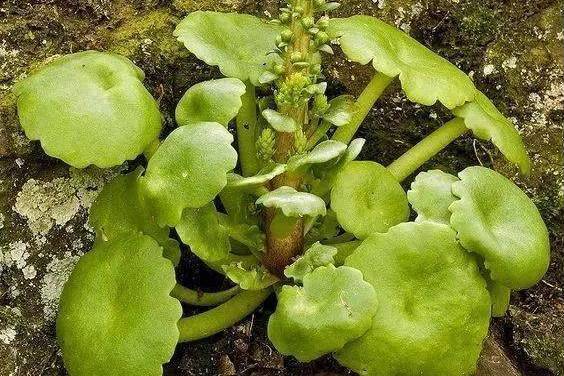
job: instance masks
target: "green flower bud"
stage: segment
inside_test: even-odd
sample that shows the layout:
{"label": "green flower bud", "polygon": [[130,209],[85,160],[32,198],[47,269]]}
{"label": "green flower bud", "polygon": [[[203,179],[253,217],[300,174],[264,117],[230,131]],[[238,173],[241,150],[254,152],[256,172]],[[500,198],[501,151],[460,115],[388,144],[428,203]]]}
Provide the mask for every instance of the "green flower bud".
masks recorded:
{"label": "green flower bud", "polygon": [[294,12],[299,13],[297,14],[302,15],[304,12],[304,8],[301,6],[297,6],[293,8]]}
{"label": "green flower bud", "polygon": [[314,21],[313,17],[304,17],[301,21],[303,28],[307,30],[314,26]]}
{"label": "green flower bud", "polygon": [[303,131],[300,129],[294,133],[294,150],[296,154],[304,154],[307,148],[307,138]]}
{"label": "green flower bud", "polygon": [[316,116],[321,117],[329,108],[328,100],[326,96],[322,94],[317,94],[314,98],[312,109],[312,111]]}
{"label": "green flower bud", "polygon": [[285,69],[283,64],[277,63],[279,64],[275,64],[272,69],[273,73],[274,73],[280,76],[281,75],[284,73]]}
{"label": "green flower bud", "polygon": [[265,128],[262,132],[256,142],[257,155],[260,160],[267,161],[271,159],[274,154],[275,150],[276,139],[276,135],[275,131],[270,128]]}
{"label": "green flower bud", "polygon": [[280,35],[282,40],[286,42],[292,41],[291,40],[293,36],[293,32],[289,29],[284,29],[281,33]]}
{"label": "green flower bud", "polygon": [[319,75],[321,72],[322,68],[320,64],[314,64],[310,66],[310,73],[314,75]]}
{"label": "green flower bud", "polygon": [[293,51],[290,57],[290,61],[293,63],[294,63],[298,62],[303,61],[303,57],[302,53],[298,51]]}
{"label": "green flower bud", "polygon": [[320,46],[327,43],[330,39],[327,33],[322,31],[319,31],[316,35],[315,40],[315,44],[318,46]]}
{"label": "green flower bud", "polygon": [[283,23],[288,23],[291,19],[291,14],[287,12],[284,12],[279,15],[279,20]]}
{"label": "green flower bud", "polygon": [[320,18],[316,24],[319,29],[324,30],[329,26],[329,18],[324,16],[325,17]]}

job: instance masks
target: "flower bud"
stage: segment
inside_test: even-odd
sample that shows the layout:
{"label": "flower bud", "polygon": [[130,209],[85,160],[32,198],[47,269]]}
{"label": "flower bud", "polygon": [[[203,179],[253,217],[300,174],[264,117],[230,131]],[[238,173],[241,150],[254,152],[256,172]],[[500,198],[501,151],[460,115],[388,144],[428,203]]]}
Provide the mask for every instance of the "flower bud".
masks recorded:
{"label": "flower bud", "polygon": [[323,17],[318,20],[317,24],[316,24],[319,29],[324,30],[329,26],[329,18],[327,17]]}
{"label": "flower bud", "polygon": [[290,42],[293,36],[293,34],[291,30],[289,29],[284,29],[280,34],[282,41],[286,42]]}
{"label": "flower bud", "polygon": [[298,51],[295,51],[291,53],[290,60],[293,64],[294,63],[298,62],[303,61],[303,57],[302,53]]}
{"label": "flower bud", "polygon": [[308,30],[312,27],[313,27],[315,23],[313,17],[304,17],[301,21],[302,25],[304,29]]}
{"label": "flower bud", "polygon": [[315,39],[315,44],[318,46],[320,46],[327,43],[329,40],[330,39],[327,33],[322,31],[320,31],[316,34]]}

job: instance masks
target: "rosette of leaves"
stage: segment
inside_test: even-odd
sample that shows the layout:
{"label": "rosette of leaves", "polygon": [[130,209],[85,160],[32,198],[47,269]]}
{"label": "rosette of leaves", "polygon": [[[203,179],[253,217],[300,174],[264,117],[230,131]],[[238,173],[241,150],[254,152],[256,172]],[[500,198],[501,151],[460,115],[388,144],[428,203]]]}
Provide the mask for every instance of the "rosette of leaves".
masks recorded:
{"label": "rosette of leaves", "polygon": [[39,141],[47,154],[60,159],[75,167],[82,168],[92,164],[101,167],[110,167],[135,158],[158,136],[161,128],[161,116],[157,103],[143,85],[144,73],[130,61],[122,56],[94,51],[85,51],[57,58],[29,75],[14,87],[17,103],[20,122],[28,138]]}
{"label": "rosette of leaves", "polygon": [[[57,329],[64,360],[71,375],[158,375],[178,342],[198,340],[223,331],[254,311],[275,290],[279,300],[268,326],[268,334],[276,349],[305,362],[331,352],[344,365],[363,375],[465,375],[473,373],[490,316],[504,315],[512,289],[527,288],[542,278],[549,261],[548,234],[535,206],[513,183],[492,170],[471,166],[456,176],[434,170],[415,177],[407,196],[400,183],[456,138],[471,130],[479,138],[492,141],[508,159],[527,173],[531,164],[516,129],[460,70],[395,28],[366,15],[331,21],[326,13],[339,4],[320,0],[291,0],[270,23],[249,15],[195,11],[180,22],[174,34],[196,57],[217,68],[227,77],[199,83],[186,90],[175,111],[178,128],[158,140],[161,119],[156,102],[142,86],[143,73],[124,57],[93,51],[60,57],[16,85],[21,126],[31,138],[40,140],[48,153],[80,168],[92,164],[107,168],[146,154],[105,186],[92,207],[89,222],[96,232],[95,248],[82,258],[64,289]],[[352,138],[371,108],[396,76],[409,99],[427,106],[439,101],[456,116],[387,167],[372,161],[355,161],[366,141]],[[371,62],[377,72],[357,99],[345,94],[329,99],[323,79],[321,53],[332,53],[331,37],[336,37],[349,59],[364,64]],[[201,292],[174,283],[174,267],[182,256],[179,243],[211,269],[226,276],[234,285],[223,291]],[[181,319],[179,302],[213,309]],[[409,223],[409,201],[418,216]]]}

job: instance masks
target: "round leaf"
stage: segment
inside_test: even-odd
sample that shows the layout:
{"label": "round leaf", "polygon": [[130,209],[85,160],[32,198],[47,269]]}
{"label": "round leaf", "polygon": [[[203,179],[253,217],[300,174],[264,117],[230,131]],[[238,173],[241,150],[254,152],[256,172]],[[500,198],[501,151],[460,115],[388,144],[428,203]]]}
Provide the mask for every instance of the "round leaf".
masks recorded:
{"label": "round leaf", "polygon": [[457,198],[452,194],[451,189],[452,183],[459,180],[457,177],[443,172],[439,170],[432,170],[418,174],[411,186],[411,188],[407,193],[407,198],[418,215],[415,222],[427,221],[431,221],[448,225],[450,224],[450,214],[449,207]]}
{"label": "round leaf", "polygon": [[512,289],[521,289],[530,287],[539,281],[547,270],[550,260],[550,247],[547,229],[534,203],[512,182],[497,172],[483,167],[475,166],[466,169],[459,174],[460,181],[453,184],[452,191],[459,199],[450,206],[451,215],[451,225],[458,233],[461,244],[470,251],[477,253],[483,257],[485,266],[490,271],[492,279]]}
{"label": "round leaf", "polygon": [[289,116],[280,113],[274,110],[270,109],[266,109],[262,111],[262,115],[264,118],[270,125],[273,129],[279,132],[283,132],[288,133],[295,132],[297,129],[297,125],[294,119]]}
{"label": "round leaf", "polygon": [[228,235],[226,231],[220,224],[218,214],[213,203],[210,203],[202,207],[194,209],[188,208],[184,210],[180,223],[176,225],[176,230],[183,243],[189,246],[192,252],[202,260],[213,263],[227,258],[231,249]]}
{"label": "round leaf", "polygon": [[174,226],[179,222],[184,208],[196,208],[204,206],[211,201],[227,185],[227,172],[235,168],[237,160],[237,154],[234,148],[230,145],[233,141],[233,137],[224,127],[217,123],[199,123],[188,127],[182,127],[175,130],[166,138],[149,161],[146,173],[142,181],[144,192],[153,208],[159,224]]}
{"label": "round leaf", "polygon": [[380,306],[367,333],[357,340],[349,343],[335,356],[340,363],[362,375],[375,375],[433,376],[438,375],[473,375],[482,346],[482,342],[487,334],[490,316],[490,301],[485,281],[480,274],[475,259],[457,243],[455,232],[447,226],[430,222],[414,223],[402,223],[392,228],[386,234],[376,234],[365,240],[344,263],[361,271],[366,281],[373,285],[376,290]]}
{"label": "round leaf", "polygon": [[268,336],[278,351],[286,355],[292,355],[302,362],[310,361],[328,353],[341,349],[346,343],[363,335],[370,326],[372,319],[377,309],[377,301],[375,292],[372,286],[363,280],[362,274],[356,269],[344,266],[337,268],[330,265],[318,268],[304,277],[303,287],[293,286],[283,286],[278,298],[278,304],[275,312],[270,317],[268,325]]}
{"label": "round leaf", "polygon": [[161,128],[161,116],[156,102],[142,84],[144,73],[127,59],[117,55],[93,51],[87,51],[61,57],[46,65],[17,84],[14,89],[17,99],[18,112],[21,124],[28,138],[40,141],[47,155],[58,158],[75,167],[80,168],[93,164],[99,167],[110,167],[135,158],[157,137]]}
{"label": "round leaf", "polygon": [[511,121],[504,117],[488,98],[480,92],[478,92],[474,101],[468,103],[461,107],[455,108],[452,112],[459,117],[464,118],[466,126],[473,131],[473,134],[477,137],[484,140],[489,140],[498,147],[504,156],[511,162],[517,165],[520,169],[522,173],[528,175],[531,169],[531,162],[521,138]]}
{"label": "round leaf", "polygon": [[299,282],[303,281],[304,277],[320,266],[326,266],[335,262],[333,258],[337,253],[337,249],[333,247],[316,242],[311,247],[306,250],[302,256],[301,256],[284,270],[284,275],[289,278],[293,278],[295,281]]}
{"label": "round leaf", "polygon": [[263,195],[256,201],[256,205],[263,205],[266,207],[280,209],[285,217],[300,217],[307,216],[311,217],[322,216],[326,215],[326,209],[325,202],[317,196],[306,192],[299,192],[291,187],[284,186]]}
{"label": "round leaf", "polygon": [[60,310],[57,322],[57,332],[66,368],[72,376],[106,375],[110,376],[137,375],[162,376],[162,364],[171,358],[179,337],[177,323],[182,313],[180,303],[169,295],[176,283],[174,270],[171,262],[161,256],[161,249],[156,242],[147,236],[139,234],[106,242],[98,242],[93,250],[82,257],[65,285],[60,302]]}
{"label": "round leaf", "polygon": [[335,211],[338,221],[345,230],[352,233],[359,239],[363,239],[376,232],[385,232],[389,228],[408,219],[409,215],[409,207],[405,192],[394,177],[386,168],[375,162],[367,161],[354,161],[347,164],[337,177],[331,192],[331,208]]}
{"label": "round leaf", "polygon": [[226,126],[237,114],[242,105],[241,96],[246,92],[245,84],[238,79],[230,78],[220,79],[202,82],[196,84],[188,89],[178,104],[175,112],[176,120],[179,126],[184,126],[202,122],[216,122]]}
{"label": "round leaf", "polygon": [[169,234],[169,229],[159,227],[140,193],[140,189],[139,178],[143,171],[141,167],[126,175],[118,175],[103,188],[90,209],[89,223],[101,236],[104,240],[109,240],[133,233],[141,232],[152,237],[160,243],[167,241]]}
{"label": "round leaf", "polygon": [[275,41],[282,29],[280,26],[267,23],[251,15],[231,13],[222,13],[207,11],[197,11],[191,13],[178,24],[174,34],[186,47],[191,52],[207,64],[213,66],[218,66],[222,74],[228,77],[233,77],[245,81],[249,81],[256,86],[260,85],[259,78],[265,72],[267,64],[280,59],[278,55],[269,53],[276,48]]}
{"label": "round leaf", "polygon": [[321,164],[335,159],[342,155],[347,149],[347,145],[341,142],[332,140],[327,140],[318,144],[308,153],[291,157],[288,163],[288,171],[294,171],[303,166],[314,164]]}
{"label": "round leaf", "polygon": [[323,119],[338,127],[343,126],[347,124],[351,121],[353,116],[358,110],[355,101],[354,97],[347,95],[342,95],[333,99],[329,103],[330,107],[328,109],[323,115]]}
{"label": "round leaf", "polygon": [[350,60],[363,64],[371,62],[376,70],[390,77],[399,76],[404,91],[411,101],[425,105],[432,105],[439,101],[448,108],[452,109],[474,99],[476,92],[475,88],[469,77],[448,61],[428,49],[405,33],[390,25],[373,17],[360,15],[344,19],[331,19],[329,25],[328,32],[332,38],[338,38],[343,51]]}

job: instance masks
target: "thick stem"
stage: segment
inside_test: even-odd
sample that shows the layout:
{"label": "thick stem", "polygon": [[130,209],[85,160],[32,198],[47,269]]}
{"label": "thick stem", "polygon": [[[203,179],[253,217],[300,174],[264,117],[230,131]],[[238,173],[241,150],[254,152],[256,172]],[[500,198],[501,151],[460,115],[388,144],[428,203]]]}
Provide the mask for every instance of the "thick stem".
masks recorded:
{"label": "thick stem", "polygon": [[257,115],[255,93],[255,87],[247,82],[245,94],[241,97],[242,101],[242,106],[236,119],[238,145],[241,168],[243,176],[250,176],[255,174],[259,169],[259,162],[257,156],[255,141],[257,137]]}
{"label": "thick stem", "polygon": [[455,118],[442,126],[429,135],[409,150],[388,166],[388,170],[395,176],[398,181],[402,181],[414,172],[426,162],[438,153],[453,141],[468,131],[464,123],[464,120],[460,118]]}
{"label": "thick stem", "polygon": [[337,129],[337,130],[331,139],[348,144],[352,139],[360,126],[374,105],[378,98],[382,95],[384,91],[391,83],[395,79],[380,73],[376,73],[358,98],[356,104],[358,109],[350,123]]}
{"label": "thick stem", "polygon": [[208,337],[234,325],[251,313],[263,303],[273,290],[270,289],[252,291],[254,290],[243,291],[226,302],[219,306],[203,313],[182,319],[178,322],[178,326],[180,333],[179,342],[184,342],[193,341]]}
{"label": "thick stem", "polygon": [[[268,209],[265,214],[265,220],[267,240],[267,248],[262,260],[263,264],[275,275],[282,276],[284,268],[289,265],[294,257],[303,251],[303,232],[304,226],[303,219],[299,219],[293,229],[285,237],[279,237],[274,234],[270,227],[275,214],[272,209]],[[285,70],[284,77],[288,78],[294,73],[302,71],[304,75],[308,75],[309,67],[295,67],[290,60],[293,53],[298,53],[305,58],[305,61],[311,62],[311,53],[310,48],[311,36],[303,27],[299,17],[292,20],[291,28],[293,35],[293,40],[289,47],[285,57]],[[278,163],[286,163],[288,158],[294,147],[294,133],[278,133],[274,158]],[[293,118],[302,129],[307,120],[308,102],[298,107],[284,105],[279,107],[279,111]],[[274,189],[284,186],[289,186],[299,190],[301,183],[301,177],[286,173],[272,180],[270,188]],[[313,0],[295,0],[294,6],[303,8],[303,17],[313,17]]]}
{"label": "thick stem", "polygon": [[240,287],[236,286],[224,291],[209,293],[211,292],[201,292],[190,289],[178,284],[174,288],[171,293],[172,296],[184,303],[195,306],[215,306],[225,302],[241,291]]}

